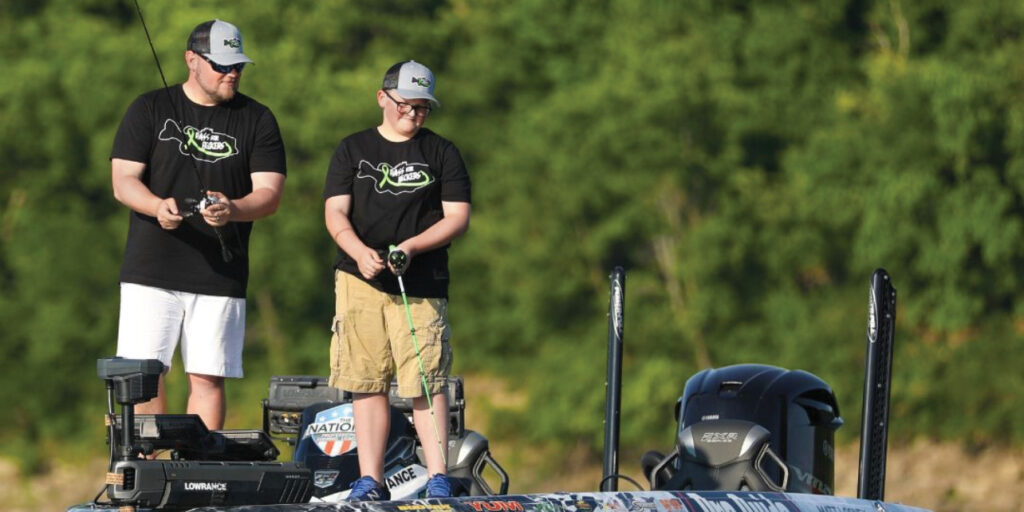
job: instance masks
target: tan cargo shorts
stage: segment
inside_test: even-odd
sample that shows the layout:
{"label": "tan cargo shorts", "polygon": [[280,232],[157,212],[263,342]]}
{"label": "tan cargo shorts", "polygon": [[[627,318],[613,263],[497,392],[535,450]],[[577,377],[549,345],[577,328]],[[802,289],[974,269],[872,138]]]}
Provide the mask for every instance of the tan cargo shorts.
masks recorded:
{"label": "tan cargo shorts", "polygon": [[[399,397],[408,398],[424,396],[419,364],[402,297],[381,292],[355,276],[335,270],[336,313],[333,321],[330,354],[331,369],[330,385],[347,391],[359,393],[386,393],[393,378],[397,375]],[[450,330],[447,319],[447,300],[438,298],[413,298],[408,299],[426,380],[432,395],[445,392],[453,356],[449,344]]]}

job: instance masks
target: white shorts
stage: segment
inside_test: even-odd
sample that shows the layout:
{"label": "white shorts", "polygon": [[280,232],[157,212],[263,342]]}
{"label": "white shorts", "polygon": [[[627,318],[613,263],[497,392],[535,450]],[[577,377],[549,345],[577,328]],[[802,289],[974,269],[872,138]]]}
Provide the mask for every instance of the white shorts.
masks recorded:
{"label": "white shorts", "polygon": [[186,373],[236,378],[243,378],[242,361],[246,306],[245,298],[202,295],[128,283],[121,283],[121,296],[117,356],[134,359],[158,359],[169,369],[180,336],[181,342],[181,355]]}

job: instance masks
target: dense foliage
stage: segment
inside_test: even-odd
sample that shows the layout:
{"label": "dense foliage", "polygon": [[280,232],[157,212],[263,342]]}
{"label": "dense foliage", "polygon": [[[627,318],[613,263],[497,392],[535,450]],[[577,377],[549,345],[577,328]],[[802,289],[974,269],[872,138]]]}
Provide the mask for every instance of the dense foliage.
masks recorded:
{"label": "dense foliage", "polygon": [[[278,214],[255,225],[245,380],[231,384],[229,427],[256,426],[259,402],[270,374],[325,374],[329,323],[333,305],[330,265],[334,248],[324,229],[320,194],[329,156],[340,137],[380,121],[373,95],[385,68],[410,57],[433,67],[443,108],[428,123],[461,147],[475,182],[471,232],[453,246],[452,316],[457,372],[501,378],[526,404],[485,403],[492,424],[475,426],[493,438],[522,440],[557,451],[582,446],[596,457],[601,443],[608,273],[615,264],[627,268],[623,445],[634,452],[670,444],[672,406],[688,376],[703,367],[755,361],[811,371],[836,387],[851,439],[858,427],[869,274],[879,266],[892,273],[899,296],[892,420],[897,439],[924,436],[980,442],[1024,442],[1024,413],[1016,401],[1024,389],[1024,86],[1024,4],[1013,1],[976,2],[875,0],[811,1],[456,0],[427,2],[278,0],[213,6],[203,2],[141,1],[164,70],[172,84],[185,79],[182,52],[190,29],[213,16],[238,24],[256,64],[246,69],[241,89],[275,110],[288,148],[289,172],[284,202]],[[127,212],[110,195],[108,155],[114,131],[130,100],[161,83],[133,3],[107,0],[11,0],[0,4],[0,155],[0,399],[9,413],[0,426],[0,451],[30,463],[59,448],[94,445],[102,435],[103,385],[95,378],[95,359],[114,353],[118,302],[117,276],[127,227]],[[183,397],[183,378],[171,375],[172,397]]]}

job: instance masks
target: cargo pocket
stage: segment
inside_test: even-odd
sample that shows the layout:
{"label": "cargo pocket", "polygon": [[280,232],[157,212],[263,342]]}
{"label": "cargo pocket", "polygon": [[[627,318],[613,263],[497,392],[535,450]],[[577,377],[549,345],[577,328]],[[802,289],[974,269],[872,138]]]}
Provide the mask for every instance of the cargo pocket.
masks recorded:
{"label": "cargo pocket", "polygon": [[438,374],[437,378],[442,385],[447,383],[447,378],[450,374],[453,361],[453,353],[447,337],[443,337],[440,343],[441,349],[441,356],[438,369]]}
{"label": "cargo pocket", "polygon": [[341,344],[343,337],[344,330],[343,323],[343,317],[336,316],[332,319],[331,330],[332,334],[330,344],[329,359],[331,372],[329,382],[333,386],[338,378],[343,374],[343,357]]}
{"label": "cargo pocket", "polygon": [[447,378],[450,374],[453,360],[453,353],[449,342],[451,335],[451,327],[448,318],[447,311],[448,301],[445,299],[439,299],[437,307],[438,313],[436,321],[439,331],[439,346],[441,351],[437,376],[443,386],[447,384]]}
{"label": "cargo pocket", "polygon": [[436,364],[430,371],[430,385],[432,393],[443,392],[452,367],[453,357],[451,346],[449,342],[451,330],[447,320],[446,301],[440,301],[437,318],[426,330],[430,333],[432,345],[437,352]]}

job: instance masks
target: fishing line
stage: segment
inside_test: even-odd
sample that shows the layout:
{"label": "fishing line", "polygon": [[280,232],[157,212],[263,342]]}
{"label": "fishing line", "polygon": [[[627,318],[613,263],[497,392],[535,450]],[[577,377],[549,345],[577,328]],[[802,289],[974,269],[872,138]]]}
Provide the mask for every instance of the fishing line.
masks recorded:
{"label": "fishing line", "polygon": [[429,389],[419,345],[415,332],[415,328],[402,277],[405,268],[408,264],[408,255],[403,251],[398,249],[394,244],[389,247],[388,259],[395,271],[401,294],[419,367],[421,381],[427,401],[429,412],[437,443],[439,447],[444,465],[447,471],[447,456],[445,448],[442,444],[433,407],[432,397]]}
{"label": "fishing line", "polygon": [[[138,0],[134,0],[138,15],[157,67],[164,87],[165,92],[171,105],[173,113],[177,116],[178,112],[177,106],[172,96],[153,43],[142,13]],[[210,226],[217,238],[220,245],[222,258],[225,263],[233,261],[233,256],[220,229],[215,226]],[[194,158],[189,150],[188,158],[191,163],[200,188],[200,201],[205,201],[207,197],[208,191]],[[184,121],[178,121],[179,126],[184,127]],[[181,120],[185,117],[182,115]]]}

